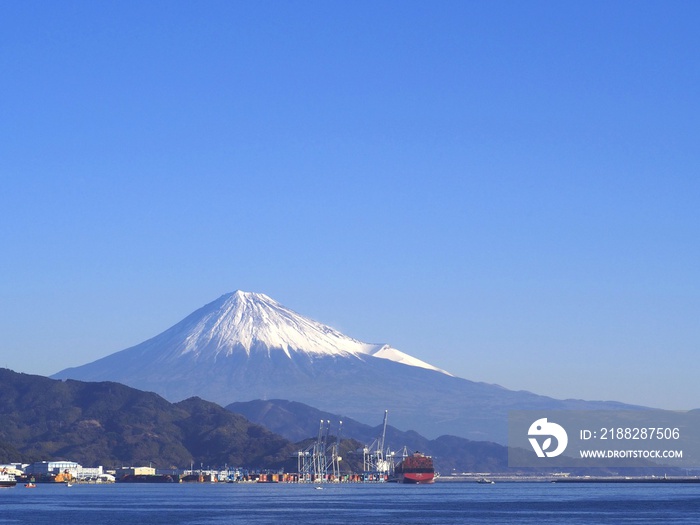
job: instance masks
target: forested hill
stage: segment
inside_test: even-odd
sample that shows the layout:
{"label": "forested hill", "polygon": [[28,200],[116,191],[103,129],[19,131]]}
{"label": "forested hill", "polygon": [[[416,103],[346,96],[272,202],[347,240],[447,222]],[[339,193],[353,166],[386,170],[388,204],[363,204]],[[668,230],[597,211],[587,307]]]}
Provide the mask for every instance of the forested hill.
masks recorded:
{"label": "forested hill", "polygon": [[90,383],[71,380],[62,381],[0,369],[0,462],[66,459],[87,466],[115,467],[150,464],[158,468],[183,467],[192,464],[210,466],[236,465],[254,467],[263,466],[290,456],[296,449],[289,441],[215,404],[196,398],[191,398],[178,403],[170,403],[158,395],[111,382]]}

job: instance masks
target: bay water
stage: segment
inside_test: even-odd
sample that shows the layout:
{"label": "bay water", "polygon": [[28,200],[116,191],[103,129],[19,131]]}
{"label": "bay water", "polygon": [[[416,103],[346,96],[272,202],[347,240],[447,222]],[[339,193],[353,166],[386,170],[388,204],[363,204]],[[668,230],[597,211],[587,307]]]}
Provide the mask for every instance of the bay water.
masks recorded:
{"label": "bay water", "polygon": [[700,524],[700,484],[563,484],[518,482],[489,485],[472,483],[438,483],[431,485],[363,484],[323,485],[320,489],[313,485],[292,484],[150,484],[74,485],[39,484],[30,490],[19,484],[14,488],[0,489],[0,524],[69,524],[74,525],[177,524],[238,524],[275,525],[298,523],[307,525],[346,524],[500,524]]}

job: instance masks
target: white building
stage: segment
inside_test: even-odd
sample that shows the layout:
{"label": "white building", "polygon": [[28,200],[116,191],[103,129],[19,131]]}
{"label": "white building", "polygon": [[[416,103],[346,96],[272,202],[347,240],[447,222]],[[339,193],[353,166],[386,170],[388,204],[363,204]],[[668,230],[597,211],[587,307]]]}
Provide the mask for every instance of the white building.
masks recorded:
{"label": "white building", "polygon": [[0,464],[0,472],[5,472],[12,475],[18,476],[22,474],[23,472],[22,468],[22,464],[18,463],[12,463],[10,464]]}
{"label": "white building", "polygon": [[103,466],[89,468],[91,467],[81,467],[76,476],[77,480],[96,480],[104,477]]}
{"label": "white building", "polygon": [[39,462],[36,462],[29,465],[25,468],[25,474],[38,475],[57,474],[66,472],[70,473],[73,477],[78,477],[78,473],[82,468],[82,466],[74,462],[64,461],[43,461]]}

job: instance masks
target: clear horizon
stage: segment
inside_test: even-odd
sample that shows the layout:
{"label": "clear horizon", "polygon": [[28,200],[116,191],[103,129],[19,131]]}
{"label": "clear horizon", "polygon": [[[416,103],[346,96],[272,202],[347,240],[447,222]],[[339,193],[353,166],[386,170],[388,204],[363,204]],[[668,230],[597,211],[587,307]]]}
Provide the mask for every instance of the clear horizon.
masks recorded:
{"label": "clear horizon", "polygon": [[360,2],[349,4],[319,2],[66,2],[13,1],[2,4],[0,44],[4,96],[0,102],[0,164],[2,176],[1,367],[43,376],[86,363],[152,338],[205,304],[236,289],[264,293],[289,308],[366,343],[383,343],[463,378],[564,399],[611,400],[677,410],[700,408],[695,360],[700,342],[700,207],[698,87],[700,40],[696,27],[700,6],[692,2],[488,2]]}

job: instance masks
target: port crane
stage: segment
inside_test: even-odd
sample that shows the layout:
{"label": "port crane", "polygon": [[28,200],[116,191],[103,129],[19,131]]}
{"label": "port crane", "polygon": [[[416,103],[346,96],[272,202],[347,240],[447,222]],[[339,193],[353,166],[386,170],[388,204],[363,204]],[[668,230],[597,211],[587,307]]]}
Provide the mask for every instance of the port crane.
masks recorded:
{"label": "port crane", "polygon": [[388,410],[385,410],[381,434],[378,438],[373,441],[371,445],[364,447],[363,452],[363,465],[364,477],[368,479],[373,479],[377,481],[383,481],[393,472],[394,462],[394,455],[387,446],[385,451],[385,443],[388,418]]}
{"label": "port crane", "polygon": [[340,436],[342,429],[342,421],[340,421],[338,431],[335,442],[330,448],[330,460],[328,457],[328,448],[330,429],[331,425],[330,420],[325,420],[321,419],[316,441],[303,450],[297,452],[298,462],[299,482],[317,482],[322,483],[328,481],[328,471],[331,470],[333,474],[332,479],[336,481],[340,478],[340,462],[342,458],[340,455]]}
{"label": "port crane", "polygon": [[330,465],[333,475],[333,481],[340,481],[340,461],[342,461],[342,457],[340,455],[340,442],[343,422],[339,420],[339,425],[335,443],[331,449],[331,465]]}

